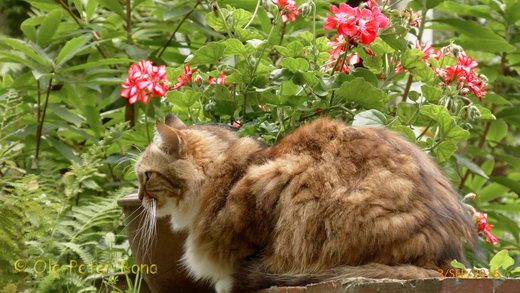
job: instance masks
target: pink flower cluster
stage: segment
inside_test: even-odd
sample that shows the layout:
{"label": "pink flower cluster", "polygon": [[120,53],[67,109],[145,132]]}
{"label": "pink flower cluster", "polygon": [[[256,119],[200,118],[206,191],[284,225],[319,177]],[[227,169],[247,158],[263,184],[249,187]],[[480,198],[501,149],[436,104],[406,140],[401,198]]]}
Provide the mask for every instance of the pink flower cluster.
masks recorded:
{"label": "pink flower cluster", "polygon": [[183,75],[179,75],[177,79],[178,81],[172,88],[172,90],[176,90],[190,82],[192,75],[197,71],[195,70],[191,70],[190,66],[188,65],[184,65],[184,73]]}
{"label": "pink flower cluster", "polygon": [[294,0],[273,0],[273,3],[278,6],[279,10],[279,14],[282,18],[282,20],[285,24],[289,19],[294,22],[296,20],[296,16],[300,14],[300,10],[296,8],[296,4]]}
{"label": "pink flower cluster", "polygon": [[485,238],[486,242],[493,243],[491,244],[496,245],[498,242],[498,238],[494,235],[492,234],[490,230],[495,226],[487,222],[487,216],[489,216],[485,213],[479,212],[475,212],[473,216],[473,218],[477,225],[478,225],[479,235],[483,235],[487,238]]}
{"label": "pink flower cluster", "polygon": [[478,62],[474,59],[466,55],[465,52],[460,52],[457,57],[458,58],[455,65],[435,69],[436,74],[444,81],[443,85],[455,84],[460,91],[459,91],[461,95],[465,95],[472,91],[476,97],[480,99],[488,93],[484,90],[488,85],[475,73],[474,69],[478,66]]}
{"label": "pink flower cluster", "polygon": [[376,39],[378,29],[387,27],[389,22],[388,18],[383,14],[380,11],[379,7],[373,4],[373,2],[369,2],[372,9],[365,8],[361,9],[358,7],[354,8],[342,2],[339,7],[331,5],[329,9],[334,15],[327,14],[327,22],[324,26],[324,29],[330,30],[337,29],[337,34],[344,35],[355,41],[360,41],[364,44],[370,44]]}
{"label": "pink flower cluster", "polygon": [[146,104],[155,96],[163,96],[167,93],[170,82],[166,76],[166,68],[164,65],[160,66],[154,66],[152,62],[148,60],[141,60],[139,63],[131,65],[129,69],[127,79],[122,85],[123,89],[120,93],[121,96],[129,99],[129,103],[133,104],[138,101],[141,101]]}
{"label": "pink flower cluster", "polygon": [[[127,78],[121,85],[123,88],[120,93],[121,97],[128,98],[130,104],[140,101],[146,104],[155,96],[164,96],[170,90],[177,90],[191,82],[192,75],[196,72],[196,70],[192,70],[189,65],[184,65],[184,73],[178,76],[176,84],[170,88],[170,82],[166,76],[166,65],[154,66],[152,62],[148,60],[141,60],[139,63],[130,65]],[[211,78],[208,80],[208,84],[217,84],[224,85],[226,76],[222,70],[218,78]],[[198,74],[194,80],[198,83],[202,82],[202,77]]]}
{"label": "pink flower cluster", "polygon": [[343,53],[346,51],[347,41],[343,35],[339,35],[337,39],[329,42],[328,45],[332,47],[333,49],[327,52],[330,54],[330,58],[327,63],[326,70],[333,68],[338,61],[335,71],[350,72],[349,65],[355,65],[361,61],[359,55],[355,54],[350,54],[352,55],[346,57],[346,63],[343,59],[338,60],[338,58],[342,58]]}
{"label": "pink flower cluster", "polygon": [[[457,60],[455,65],[442,68],[433,68],[434,71],[439,78],[444,81],[439,85],[444,86],[454,84],[457,86],[461,95],[467,95],[471,90],[476,97],[480,99],[488,93],[484,89],[489,85],[483,81],[474,70],[478,67],[478,62],[474,59],[466,55],[467,54],[463,51],[457,54]],[[431,59],[439,60],[445,56],[454,56],[449,47],[442,47],[441,49],[437,50],[431,46],[431,41],[427,41],[422,47],[418,41],[416,41],[415,48],[420,50],[423,52],[422,59],[427,66],[432,66],[429,60]],[[396,74],[403,70],[403,68],[400,62],[398,62],[394,71]]]}

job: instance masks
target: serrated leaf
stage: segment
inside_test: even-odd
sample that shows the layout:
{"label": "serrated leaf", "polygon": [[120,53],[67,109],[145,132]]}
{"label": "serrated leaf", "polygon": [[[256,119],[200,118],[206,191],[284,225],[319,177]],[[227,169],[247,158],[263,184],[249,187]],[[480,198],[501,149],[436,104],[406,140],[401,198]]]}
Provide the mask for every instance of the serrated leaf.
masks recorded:
{"label": "serrated leaf", "polygon": [[440,128],[441,136],[445,139],[457,141],[467,139],[470,135],[468,131],[463,129],[457,125],[455,118],[451,116],[447,109],[439,105],[425,105],[420,108],[420,114],[426,116],[435,121],[436,121]]}
{"label": "serrated leaf", "polygon": [[193,53],[193,58],[187,62],[191,65],[209,64],[217,63],[223,55],[225,50],[226,46],[220,43],[210,43],[198,49],[198,50]]}
{"label": "serrated leaf", "polygon": [[439,162],[443,162],[449,159],[452,155],[457,149],[457,148],[456,144],[451,141],[443,141],[434,149],[433,153],[434,151],[435,156]]}
{"label": "serrated leaf", "polygon": [[247,54],[247,50],[243,43],[240,40],[236,39],[227,39],[222,43],[226,46],[225,51],[225,56],[242,55],[243,55]]}
{"label": "serrated leaf", "polygon": [[303,71],[304,71],[308,70],[309,66],[309,64],[305,59],[301,58],[297,58],[287,57],[282,60],[280,64],[283,68],[286,68],[292,72]]}
{"label": "serrated leaf", "polygon": [[360,105],[367,109],[372,109],[383,110],[387,97],[387,95],[381,90],[375,87],[370,83],[366,81],[363,78],[359,77],[351,81],[345,81],[337,91],[336,89],[336,94],[341,97],[348,101],[355,102]]}

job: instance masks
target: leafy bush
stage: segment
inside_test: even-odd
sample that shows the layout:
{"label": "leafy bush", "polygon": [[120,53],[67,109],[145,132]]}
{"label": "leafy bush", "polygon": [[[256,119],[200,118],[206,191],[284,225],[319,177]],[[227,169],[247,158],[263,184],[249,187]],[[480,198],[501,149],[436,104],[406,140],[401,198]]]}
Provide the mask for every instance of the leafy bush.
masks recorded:
{"label": "leafy bush", "polygon": [[[1,72],[0,99],[2,103],[0,151],[1,208],[9,217],[3,217],[0,235],[8,253],[0,255],[1,264],[13,263],[16,258],[47,254],[59,261],[71,256],[86,261],[103,254],[98,245],[111,232],[118,246],[124,242],[117,228],[119,220],[113,200],[135,186],[135,177],[131,171],[132,157],[150,142],[154,121],[171,111],[189,123],[219,122],[240,126],[239,134],[258,136],[268,144],[274,143],[302,124],[321,115],[327,115],[357,126],[385,126],[401,133],[433,156],[441,165],[462,194],[475,193],[477,197],[469,202],[473,210],[489,214],[481,233],[492,232],[498,236],[498,244],[488,233],[482,239],[484,254],[470,257],[471,266],[488,267],[490,257],[505,248],[518,261],[520,200],[519,92],[520,54],[520,2],[516,0],[462,0],[458,1],[412,0],[405,9],[396,10],[396,3],[371,1],[361,3],[363,12],[327,1],[255,1],[233,0],[188,2],[182,1],[118,0],[68,1],[28,0],[32,7],[27,18],[20,26],[23,38],[0,38]],[[167,72],[153,80],[162,88],[146,89],[136,83],[142,78],[126,75],[130,64],[148,59]],[[90,287],[93,279],[64,276],[53,279],[48,276],[45,282],[51,291],[68,286]],[[84,219],[99,217],[89,213],[100,204],[106,204],[109,215],[92,227],[84,227]],[[56,231],[44,246],[32,245],[47,231]],[[25,286],[34,287],[42,276],[25,274]],[[0,282],[15,282],[17,275],[9,269]],[[359,16],[349,19],[336,16],[341,12]],[[424,37],[433,30],[433,47]],[[144,92],[138,97],[130,92],[131,87]],[[475,214],[476,221],[485,218],[482,214]],[[56,220],[39,222],[38,217]],[[34,251],[39,246],[45,251]]]}

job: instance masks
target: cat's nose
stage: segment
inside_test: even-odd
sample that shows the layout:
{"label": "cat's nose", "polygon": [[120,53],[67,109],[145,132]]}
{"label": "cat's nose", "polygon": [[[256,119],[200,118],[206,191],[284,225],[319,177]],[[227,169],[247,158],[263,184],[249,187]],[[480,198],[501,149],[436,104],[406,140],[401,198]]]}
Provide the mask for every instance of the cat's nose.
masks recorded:
{"label": "cat's nose", "polygon": [[138,194],[138,199],[142,201],[144,196],[144,193],[142,189],[140,188],[139,187]]}

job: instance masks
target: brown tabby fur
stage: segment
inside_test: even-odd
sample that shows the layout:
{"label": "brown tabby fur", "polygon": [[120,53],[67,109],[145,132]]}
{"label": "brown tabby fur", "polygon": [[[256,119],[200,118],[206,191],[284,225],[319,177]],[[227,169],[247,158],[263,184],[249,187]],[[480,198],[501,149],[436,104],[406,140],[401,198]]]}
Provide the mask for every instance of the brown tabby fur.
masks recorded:
{"label": "brown tabby fur", "polygon": [[[171,215],[172,227],[177,230],[187,230],[189,234],[184,262],[191,274],[198,279],[210,279],[218,292],[237,292],[250,291],[273,285],[296,285],[340,277],[411,278],[440,276],[436,270],[448,268],[451,260],[463,258],[462,242],[465,237],[473,246],[475,235],[474,227],[451,184],[431,159],[414,145],[393,132],[383,128],[351,127],[327,118],[320,118],[299,128],[273,146],[264,148],[251,138],[238,138],[228,131],[216,126],[185,126],[177,117],[169,116],[166,124],[157,123],[158,137],[141,155],[136,168],[141,183],[140,195],[146,208],[150,201],[156,200],[158,215]],[[176,226],[175,217],[178,212],[186,213],[184,226]],[[145,172],[151,172],[147,182]]]}

